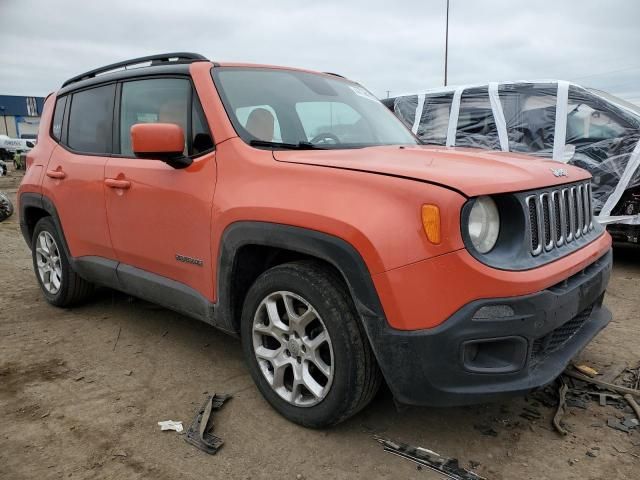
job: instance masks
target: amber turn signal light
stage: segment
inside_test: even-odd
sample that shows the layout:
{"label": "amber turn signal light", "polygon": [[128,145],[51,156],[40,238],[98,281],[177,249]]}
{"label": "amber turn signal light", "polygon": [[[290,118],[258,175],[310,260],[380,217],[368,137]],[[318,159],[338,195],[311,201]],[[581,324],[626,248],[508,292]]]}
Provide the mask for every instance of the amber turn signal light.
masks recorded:
{"label": "amber turn signal light", "polygon": [[438,206],[434,205],[423,205],[421,214],[423,226],[427,237],[430,242],[434,244],[440,244],[441,240],[441,230],[440,211]]}

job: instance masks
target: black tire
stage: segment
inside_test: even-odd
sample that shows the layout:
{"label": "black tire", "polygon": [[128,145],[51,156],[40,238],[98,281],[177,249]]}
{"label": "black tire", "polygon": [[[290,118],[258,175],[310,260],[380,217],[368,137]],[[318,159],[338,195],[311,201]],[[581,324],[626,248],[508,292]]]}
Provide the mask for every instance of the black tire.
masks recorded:
{"label": "black tire", "polygon": [[[50,304],[60,307],[67,307],[79,304],[87,299],[93,292],[94,286],[82,278],[73,270],[63,247],[63,244],[53,221],[50,217],[44,217],[38,221],[35,227],[32,239],[32,259],[35,274],[44,296]],[[39,273],[38,269],[36,248],[39,237],[42,232],[46,232],[52,237],[55,242],[59,255],[61,275],[60,286],[56,293],[52,293],[47,290]]]}
{"label": "black tire", "polygon": [[[245,299],[242,313],[241,330],[243,350],[252,377],[261,392],[274,409],[291,421],[306,427],[319,428],[331,426],[346,420],[364,408],[374,397],[380,386],[382,377],[365,332],[360,322],[352,300],[342,279],[330,268],[314,261],[300,261],[274,267],[263,273],[251,287]],[[255,314],[262,301],[269,295],[281,291],[286,291],[300,296],[310,303],[320,316],[329,335],[333,351],[334,374],[328,392],[320,402],[312,406],[304,407],[293,405],[276,393],[261,371],[253,348],[253,323]]]}

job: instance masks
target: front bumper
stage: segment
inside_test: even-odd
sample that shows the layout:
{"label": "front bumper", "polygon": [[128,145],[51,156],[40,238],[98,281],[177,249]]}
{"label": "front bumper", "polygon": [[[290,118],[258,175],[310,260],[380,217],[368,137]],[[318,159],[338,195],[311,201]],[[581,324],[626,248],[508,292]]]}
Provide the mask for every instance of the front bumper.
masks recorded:
{"label": "front bumper", "polygon": [[574,356],[586,346],[611,320],[611,314],[602,303],[612,266],[612,253],[609,249],[605,254],[582,270],[558,284],[536,293],[520,296],[479,300],[467,304],[439,326],[430,329],[409,331],[397,330],[385,325],[376,329],[369,324],[368,332],[385,379],[399,403],[415,405],[447,406],[470,404],[491,400],[509,394],[518,394],[549,383],[559,375]]}

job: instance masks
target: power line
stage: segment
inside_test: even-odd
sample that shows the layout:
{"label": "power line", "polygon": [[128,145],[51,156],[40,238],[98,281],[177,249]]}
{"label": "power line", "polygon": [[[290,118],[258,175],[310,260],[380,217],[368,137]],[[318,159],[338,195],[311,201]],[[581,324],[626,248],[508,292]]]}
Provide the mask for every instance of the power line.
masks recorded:
{"label": "power line", "polygon": [[636,66],[627,67],[622,69],[608,71],[600,73],[592,74],[584,76],[574,77],[573,78],[577,80],[588,78],[589,78],[606,75],[614,73],[617,73],[630,70],[639,69],[640,69],[640,65]]}

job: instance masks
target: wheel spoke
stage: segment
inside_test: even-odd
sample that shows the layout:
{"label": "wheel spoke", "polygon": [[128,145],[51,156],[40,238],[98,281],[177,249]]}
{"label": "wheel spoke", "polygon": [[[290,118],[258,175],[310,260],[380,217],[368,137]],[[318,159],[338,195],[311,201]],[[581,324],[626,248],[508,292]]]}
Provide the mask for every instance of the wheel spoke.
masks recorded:
{"label": "wheel spoke", "polygon": [[284,383],[284,379],[286,371],[291,365],[291,361],[287,360],[280,361],[276,361],[272,362],[274,370],[273,375],[272,385],[274,389],[279,390],[283,389],[286,390]]}
{"label": "wheel spoke", "polygon": [[48,256],[49,250],[49,248],[46,236],[43,232],[39,237],[39,242],[42,250],[47,253],[47,257]]}
{"label": "wheel spoke", "polygon": [[37,255],[38,255],[42,257],[45,259],[49,259],[50,257],[48,252],[44,249],[41,247],[37,247],[36,250]]}
{"label": "wheel spoke", "polygon": [[309,363],[304,363],[302,370],[302,382],[305,387],[310,391],[315,398],[319,398],[323,392],[323,388],[313,377],[309,371]]}
{"label": "wheel spoke", "polygon": [[282,346],[277,349],[273,350],[274,349],[269,349],[263,346],[262,346],[255,349],[256,357],[267,360],[272,361],[278,357],[282,352]]}
{"label": "wheel spoke", "polygon": [[55,270],[51,270],[51,280],[53,285],[55,289],[59,289],[61,284],[60,279],[60,278]]}
{"label": "wheel spoke", "polygon": [[314,352],[310,356],[309,361],[313,363],[318,370],[327,378],[329,378],[331,371],[331,367],[324,362],[324,360],[318,355],[316,351],[312,351]]}
{"label": "wheel spoke", "polygon": [[328,335],[327,335],[326,331],[322,331],[316,336],[312,340],[307,337],[303,338],[308,348],[315,352],[319,346],[320,346],[329,339]]}
{"label": "wheel spoke", "polygon": [[269,319],[270,324],[272,327],[272,331],[281,332],[279,333],[284,334],[289,333],[290,329],[281,319],[277,307],[276,301],[273,299],[269,299],[266,303],[267,314]]}

